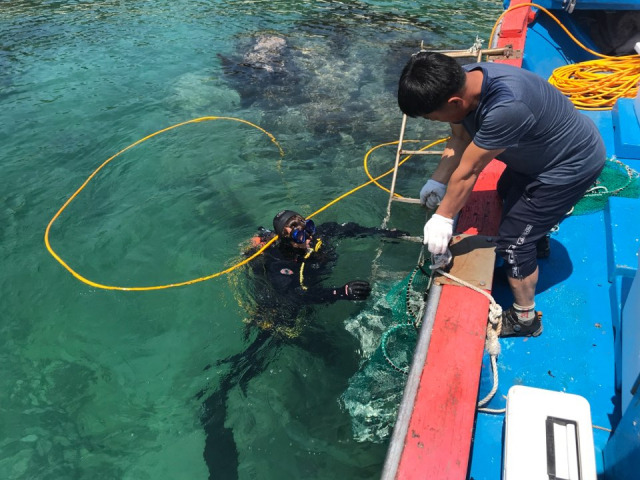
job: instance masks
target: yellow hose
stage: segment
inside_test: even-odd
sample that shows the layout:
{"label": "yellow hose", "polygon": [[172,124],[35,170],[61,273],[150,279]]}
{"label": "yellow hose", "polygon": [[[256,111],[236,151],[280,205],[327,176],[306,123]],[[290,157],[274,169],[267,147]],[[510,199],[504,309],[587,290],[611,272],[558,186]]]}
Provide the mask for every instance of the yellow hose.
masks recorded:
{"label": "yellow hose", "polygon": [[[389,189],[379,184],[372,176],[369,171],[368,166],[368,159],[371,153],[377,149],[384,146],[397,145],[399,141],[395,141],[378,145],[369,150],[366,154],[364,158],[364,168],[365,172],[369,179],[371,179],[374,184],[387,193],[391,193]],[[451,137],[446,137],[435,141],[419,149],[419,151],[423,151],[433,146],[447,141]],[[399,162],[398,167],[408,160],[413,155],[408,155]],[[403,143],[420,142],[419,140],[404,140]],[[394,192],[394,197],[403,198],[402,196]]]}
{"label": "yellow hose", "polygon": [[[380,188],[388,192],[390,191],[377,182],[377,181],[393,172],[393,167],[384,173],[374,178],[370,174],[366,168],[367,174],[370,179],[369,181],[356,187],[333,200],[306,218],[310,218],[325,210],[339,201],[357,191],[371,184],[375,184]],[[393,141],[375,146],[368,151],[365,156],[365,162],[371,153],[378,148],[384,146],[397,145],[400,141]],[[425,150],[437,144],[447,141],[448,137],[434,141],[421,149],[421,150]],[[402,160],[398,165],[399,166],[406,162],[413,155],[409,155]],[[407,142],[410,140],[406,140],[403,142]]]}
{"label": "yellow hose", "polygon": [[619,57],[604,55],[594,51],[582,44],[550,11],[535,3],[524,3],[509,7],[498,18],[491,32],[490,43],[495,37],[496,31],[503,17],[509,12],[519,8],[528,7],[533,7],[542,11],[558,24],[561,28],[578,46],[599,59],[568,65],[554,69],[548,82],[555,86],[572,101],[576,108],[586,110],[610,110],[618,98],[624,97],[632,98],[637,95],[640,78],[640,55],[623,56]]}
{"label": "yellow hose", "polygon": [[[281,156],[285,153],[273,135],[257,125],[242,119],[231,117],[206,116],[194,119],[173,125],[151,134],[137,141],[116,153],[101,164],[83,183],[60,208],[47,225],[44,236],[45,245],[50,254],[73,276],[80,281],[90,286],[106,290],[133,291],[149,291],[166,289],[194,284],[208,280],[227,274],[240,267],[245,265],[260,255],[278,239],[276,235],[251,256],[223,270],[208,275],[193,279],[169,284],[146,286],[132,286],[128,287],[102,284],[88,279],[73,269],[53,250],[49,239],[51,227],[63,212],[97,174],[101,170],[113,160],[126,151],[164,132],[189,124],[215,120],[225,120],[234,121],[246,124],[255,128],[266,134],[278,148]],[[381,185],[377,181],[393,172],[393,168],[374,178],[370,174],[366,165],[367,158],[373,151],[382,146],[398,144],[398,140],[374,147],[368,151],[365,157],[365,169],[370,181],[356,187],[333,200],[307,217],[310,218],[325,210],[339,201],[366,186],[374,183],[384,190],[389,191]],[[436,144],[448,140],[444,138],[436,141],[422,148],[426,149]],[[403,163],[411,157],[406,156],[399,164]]]}
{"label": "yellow hose", "polygon": [[281,156],[285,154],[274,136],[255,124],[239,118],[229,117],[208,116],[194,119],[162,129],[137,141],[116,153],[101,164],[84,182],[63,205],[53,217],[46,228],[44,238],[46,247],[50,254],[68,271],[77,279],[86,284],[98,288],[108,290],[135,291],[145,291],[165,289],[193,284],[214,278],[230,272],[239,267],[246,264],[258,256],[272,244],[278,237],[274,238],[268,242],[254,254],[229,268],[213,274],[191,280],[163,285],[140,287],[127,287],[107,285],[95,282],[83,276],[70,267],[51,247],[49,239],[50,230],[53,224],[68,206],[97,174],[101,170],[119,155],[151,138],[168,131],[188,124],[214,120],[229,120],[247,124],[265,133],[278,148]]}

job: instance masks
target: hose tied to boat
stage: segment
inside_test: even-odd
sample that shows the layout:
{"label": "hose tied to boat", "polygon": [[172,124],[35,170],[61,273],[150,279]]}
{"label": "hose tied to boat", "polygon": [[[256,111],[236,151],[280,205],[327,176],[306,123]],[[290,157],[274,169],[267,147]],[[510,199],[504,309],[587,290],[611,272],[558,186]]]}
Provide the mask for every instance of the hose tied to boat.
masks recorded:
{"label": "hose tied to boat", "polygon": [[522,3],[508,8],[499,16],[491,32],[490,43],[494,40],[497,29],[501,21],[506,14],[518,8],[533,7],[542,11],[558,24],[563,31],[581,48],[599,59],[567,65],[555,69],[548,80],[553,85],[569,98],[576,108],[584,110],[610,110],[618,99],[623,97],[634,98],[638,92],[638,83],[640,79],[640,55],[631,55],[618,57],[601,54],[585,46],[549,11],[540,5],[533,3]]}

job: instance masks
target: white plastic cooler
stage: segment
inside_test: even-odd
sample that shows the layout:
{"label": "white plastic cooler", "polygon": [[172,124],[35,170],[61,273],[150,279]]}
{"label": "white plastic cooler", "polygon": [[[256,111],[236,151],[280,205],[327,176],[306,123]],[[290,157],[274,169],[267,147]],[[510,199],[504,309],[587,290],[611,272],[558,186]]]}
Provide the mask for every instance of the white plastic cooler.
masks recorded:
{"label": "white plastic cooler", "polygon": [[503,471],[503,480],[597,480],[590,405],[586,399],[577,395],[523,386],[515,386],[509,389],[506,408]]}

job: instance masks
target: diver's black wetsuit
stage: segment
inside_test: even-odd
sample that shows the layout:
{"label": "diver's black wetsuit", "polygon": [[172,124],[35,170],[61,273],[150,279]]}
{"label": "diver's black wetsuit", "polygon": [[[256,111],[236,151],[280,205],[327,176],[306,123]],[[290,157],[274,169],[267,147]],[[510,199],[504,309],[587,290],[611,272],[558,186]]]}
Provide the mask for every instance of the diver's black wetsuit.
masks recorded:
{"label": "diver's black wetsuit", "polygon": [[[326,287],[321,284],[328,276],[337,256],[333,242],[342,238],[354,238],[375,235],[396,238],[408,234],[400,231],[363,227],[353,223],[339,224],[331,221],[318,226],[311,248],[315,248],[319,238],[323,244],[305,260],[306,249],[296,248],[283,240],[271,246],[250,264],[250,273],[258,284],[255,289],[255,309],[248,327],[259,326],[257,337],[245,351],[217,362],[216,366],[229,365],[229,371],[221,379],[218,388],[204,400],[201,420],[206,434],[204,457],[209,469],[211,479],[237,479],[238,454],[231,430],[225,427],[227,395],[235,385],[245,391],[251,379],[262,372],[277,352],[280,345],[285,341],[296,341],[294,335],[281,334],[300,325],[298,319],[304,315],[305,307],[314,304],[330,303],[340,299],[348,299],[344,293],[344,287]],[[259,238],[263,245],[274,236],[273,232],[260,227]],[[248,250],[245,255],[253,255],[261,245]],[[303,283],[300,282],[300,269],[304,262]],[[206,395],[204,389],[198,397]]]}
{"label": "diver's black wetsuit", "polygon": [[[329,275],[330,269],[337,259],[335,248],[332,242],[344,238],[364,237],[376,234],[394,238],[405,235],[407,233],[394,230],[385,230],[374,227],[363,227],[354,223],[339,224],[335,222],[328,222],[319,226],[310,248],[315,248],[319,239],[323,242],[318,251],[312,253],[305,262],[305,256],[307,252],[303,249],[294,247],[288,242],[282,242],[268,249],[252,263],[253,272],[259,277],[266,277],[269,284],[279,295],[279,302],[286,300],[299,304],[313,304],[331,302],[341,298],[335,287],[326,288],[321,285],[322,281]],[[260,239],[265,242],[271,239],[274,234],[270,230],[260,229]],[[300,269],[304,262],[303,283],[300,282]],[[257,250],[251,250],[248,254],[252,254]]]}

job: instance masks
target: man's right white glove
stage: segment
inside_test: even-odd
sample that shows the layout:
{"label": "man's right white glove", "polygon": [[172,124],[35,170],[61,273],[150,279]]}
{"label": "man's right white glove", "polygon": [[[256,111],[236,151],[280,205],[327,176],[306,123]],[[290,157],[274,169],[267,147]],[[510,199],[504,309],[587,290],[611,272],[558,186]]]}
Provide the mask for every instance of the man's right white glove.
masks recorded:
{"label": "man's right white glove", "polygon": [[435,255],[445,254],[452,236],[453,226],[453,220],[437,214],[433,214],[429,220],[425,225],[424,230],[424,236],[423,243],[428,246],[429,252]]}
{"label": "man's right white glove", "polygon": [[429,209],[435,209],[439,204],[444,196],[446,192],[446,185],[432,179],[429,179],[422,188],[420,192],[420,201],[422,205]]}

